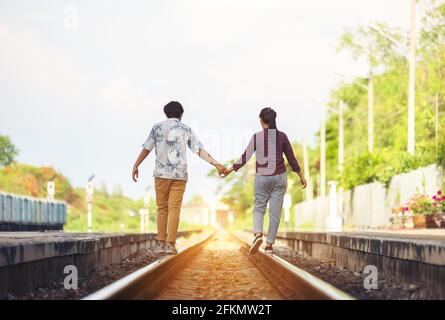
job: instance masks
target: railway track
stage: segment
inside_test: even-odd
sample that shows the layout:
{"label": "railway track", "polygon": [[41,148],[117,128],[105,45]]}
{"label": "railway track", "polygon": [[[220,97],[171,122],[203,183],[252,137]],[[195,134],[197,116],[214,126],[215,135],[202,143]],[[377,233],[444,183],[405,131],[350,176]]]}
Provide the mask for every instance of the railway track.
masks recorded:
{"label": "railway track", "polygon": [[165,257],[84,298],[86,300],[130,299],[189,300],[284,300],[314,299],[321,300],[344,300],[353,298],[339,290],[276,256],[268,256],[262,250],[254,256],[248,253],[250,238],[242,233],[234,234],[221,230],[215,233],[209,234],[180,251],[178,255]]}

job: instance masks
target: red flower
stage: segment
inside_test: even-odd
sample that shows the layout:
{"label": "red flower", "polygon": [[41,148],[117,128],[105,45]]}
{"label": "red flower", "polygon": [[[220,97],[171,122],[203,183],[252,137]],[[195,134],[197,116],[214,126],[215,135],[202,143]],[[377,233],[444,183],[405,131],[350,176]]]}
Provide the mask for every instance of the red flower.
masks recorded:
{"label": "red flower", "polygon": [[441,196],[443,197],[440,199],[445,200],[445,196]]}
{"label": "red flower", "polygon": [[443,194],[442,193],[442,191],[440,190],[436,193],[439,195]]}

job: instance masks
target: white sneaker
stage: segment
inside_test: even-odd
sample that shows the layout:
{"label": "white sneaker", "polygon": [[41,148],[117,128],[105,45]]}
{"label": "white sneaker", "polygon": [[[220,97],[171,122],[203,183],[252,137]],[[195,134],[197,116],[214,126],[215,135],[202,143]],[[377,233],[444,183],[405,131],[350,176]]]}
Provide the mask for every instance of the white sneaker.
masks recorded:
{"label": "white sneaker", "polygon": [[178,252],[176,247],[175,244],[169,243],[167,243],[165,247],[165,253],[168,254],[177,254]]}
{"label": "white sneaker", "polygon": [[157,241],[157,244],[154,250],[155,253],[165,253],[166,249],[165,251],[166,245],[164,241]]}
{"label": "white sneaker", "polygon": [[273,255],[274,252],[273,249],[272,245],[270,245],[268,244],[265,249],[265,254],[269,255]]}

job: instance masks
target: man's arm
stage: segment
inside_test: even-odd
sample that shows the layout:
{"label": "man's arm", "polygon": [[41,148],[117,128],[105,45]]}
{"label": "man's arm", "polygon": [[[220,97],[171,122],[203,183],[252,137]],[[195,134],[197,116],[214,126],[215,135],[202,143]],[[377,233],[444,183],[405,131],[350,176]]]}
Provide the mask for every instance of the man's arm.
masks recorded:
{"label": "man's arm", "polygon": [[226,167],[222,165],[211,156],[208,152],[203,149],[200,149],[198,152],[199,157],[203,159],[205,161],[214,166],[218,170],[218,174],[223,175],[227,173],[227,171]]}
{"label": "man's arm", "polygon": [[188,142],[188,146],[191,150],[192,152],[197,154],[200,158],[212,165],[218,170],[218,174],[221,175],[225,175],[227,172],[227,168],[214,159],[206,150],[205,151],[202,144],[199,140],[193,131],[191,129],[190,134],[190,136]]}
{"label": "man's arm", "polygon": [[132,179],[136,182],[137,182],[138,176],[138,168],[139,166],[145,159],[153,149],[155,146],[155,140],[154,136],[155,132],[155,127],[153,127],[149,135],[146,139],[142,145],[142,149],[143,148],[134,164],[132,172]]}
{"label": "man's arm", "polygon": [[138,176],[138,168],[139,166],[145,159],[149,154],[150,152],[150,150],[143,148],[134,164],[132,172],[132,179],[136,182],[137,182]]}

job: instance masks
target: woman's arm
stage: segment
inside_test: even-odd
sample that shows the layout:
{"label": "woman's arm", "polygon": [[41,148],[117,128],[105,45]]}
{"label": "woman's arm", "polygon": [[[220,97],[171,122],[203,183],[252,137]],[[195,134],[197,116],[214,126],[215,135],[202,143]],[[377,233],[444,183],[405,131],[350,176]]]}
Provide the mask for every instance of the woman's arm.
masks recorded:
{"label": "woman's arm", "polygon": [[286,135],[284,135],[284,146],[283,150],[289,163],[289,164],[294,172],[298,174],[303,189],[305,189],[307,185],[307,182],[303,174],[300,166],[295,156],[291,145]]}
{"label": "woman's arm", "polygon": [[254,153],[256,149],[256,140],[255,135],[253,135],[245,151],[239,160],[233,164],[231,168],[229,168],[229,173],[233,171],[237,171],[242,167],[250,160]]}

